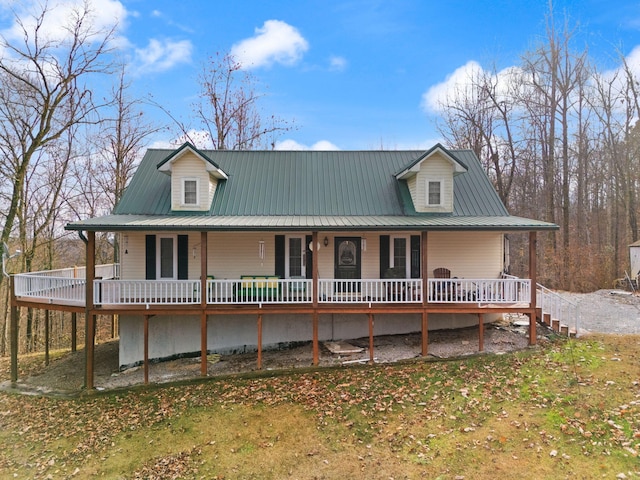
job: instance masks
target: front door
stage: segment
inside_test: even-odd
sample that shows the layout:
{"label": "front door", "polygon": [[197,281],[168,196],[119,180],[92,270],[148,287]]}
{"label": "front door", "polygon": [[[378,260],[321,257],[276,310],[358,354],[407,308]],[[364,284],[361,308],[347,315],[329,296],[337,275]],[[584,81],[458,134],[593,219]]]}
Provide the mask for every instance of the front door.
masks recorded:
{"label": "front door", "polygon": [[[361,278],[361,258],[360,237],[335,237],[335,261],[334,276],[336,280],[355,280]],[[360,283],[354,284],[337,282],[337,291],[360,291]]]}

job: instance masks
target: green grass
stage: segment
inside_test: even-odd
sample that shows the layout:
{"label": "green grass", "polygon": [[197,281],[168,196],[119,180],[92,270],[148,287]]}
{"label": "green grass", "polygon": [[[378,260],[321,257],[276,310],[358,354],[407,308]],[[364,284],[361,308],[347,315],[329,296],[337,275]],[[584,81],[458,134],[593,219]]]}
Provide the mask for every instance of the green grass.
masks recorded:
{"label": "green grass", "polygon": [[217,379],[170,386],[133,389],[128,392],[93,394],[74,399],[57,399],[0,393],[0,478],[241,478],[245,479],[314,478],[492,478],[614,478],[622,472],[629,478],[640,478],[638,455],[640,440],[640,337],[605,336],[553,342],[526,352],[499,356],[483,356],[448,362],[419,361],[394,365],[364,366],[266,376]]}

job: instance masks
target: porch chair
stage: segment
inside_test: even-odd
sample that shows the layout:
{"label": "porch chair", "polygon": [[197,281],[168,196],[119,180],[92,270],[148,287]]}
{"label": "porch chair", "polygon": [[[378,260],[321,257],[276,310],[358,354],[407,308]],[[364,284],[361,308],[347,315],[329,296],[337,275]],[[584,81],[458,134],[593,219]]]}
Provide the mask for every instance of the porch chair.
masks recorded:
{"label": "porch chair", "polygon": [[451,272],[450,270],[446,268],[441,267],[433,270],[434,278],[444,279],[451,278]]}
{"label": "porch chair", "polygon": [[[455,293],[453,289],[453,285],[447,284],[448,282],[439,282],[433,286],[432,296],[436,301],[455,298]],[[433,274],[435,279],[451,279],[451,272],[448,268],[440,267],[433,270]]]}

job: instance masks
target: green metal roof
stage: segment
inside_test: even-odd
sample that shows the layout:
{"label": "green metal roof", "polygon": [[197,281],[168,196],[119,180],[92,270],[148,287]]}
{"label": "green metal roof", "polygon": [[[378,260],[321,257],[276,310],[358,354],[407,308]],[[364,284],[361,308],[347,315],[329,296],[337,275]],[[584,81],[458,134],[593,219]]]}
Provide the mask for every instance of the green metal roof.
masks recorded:
{"label": "green metal roof", "polygon": [[71,223],[66,227],[73,230],[182,229],[244,230],[249,229],[366,229],[419,228],[539,230],[556,229],[557,225],[509,216],[475,154],[468,150],[450,150],[446,151],[468,169],[454,178],[454,209],[452,214],[417,213],[413,207],[406,182],[396,179],[396,174],[424,157],[425,151],[199,151],[229,176],[220,181],[209,212],[171,212],[171,178],[156,168],[174,155],[176,150],[148,149],[113,215]]}

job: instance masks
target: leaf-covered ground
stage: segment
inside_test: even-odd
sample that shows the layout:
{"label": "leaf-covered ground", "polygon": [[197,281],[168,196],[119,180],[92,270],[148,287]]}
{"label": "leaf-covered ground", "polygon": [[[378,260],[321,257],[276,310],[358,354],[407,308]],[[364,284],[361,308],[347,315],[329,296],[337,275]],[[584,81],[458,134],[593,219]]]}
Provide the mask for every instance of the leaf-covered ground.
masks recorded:
{"label": "leaf-covered ground", "polygon": [[248,378],[238,377],[105,394],[90,394],[71,400],[0,393],[0,478],[215,478],[468,478],[640,478],[640,336],[606,336],[552,342],[541,347],[516,354],[485,356],[446,362],[418,361],[393,365],[340,368]]}

